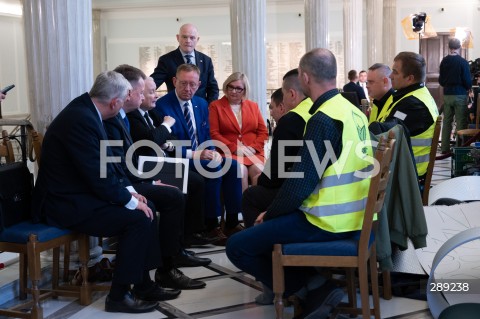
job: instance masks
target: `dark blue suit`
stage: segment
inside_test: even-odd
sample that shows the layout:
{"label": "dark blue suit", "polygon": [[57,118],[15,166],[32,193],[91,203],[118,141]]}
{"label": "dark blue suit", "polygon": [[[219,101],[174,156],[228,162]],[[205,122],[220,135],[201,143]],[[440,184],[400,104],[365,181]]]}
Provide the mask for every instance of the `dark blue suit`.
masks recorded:
{"label": "dark blue suit", "polygon": [[359,85],[353,82],[350,82],[345,85],[344,84],[343,91],[346,92],[354,92],[357,94],[358,100],[358,104],[356,105],[357,107],[360,106],[360,103],[362,99],[366,99],[365,93],[362,87]]}
{"label": "dark blue suit", "polygon": [[[195,95],[206,99],[209,103],[214,100],[218,99],[219,93],[218,85],[214,75],[213,63],[210,57],[200,52],[195,50],[195,63],[200,70],[200,78],[201,84]],[[150,75],[154,80],[158,88],[161,84],[166,83],[168,92],[174,91],[174,87],[172,79],[176,74],[177,67],[185,62],[179,47],[177,49],[164,55],[159,58],[157,66],[152,74]]]}
{"label": "dark blue suit", "polygon": [[[129,210],[123,206],[131,200],[131,195],[125,187],[130,184],[120,166],[114,163],[101,163],[101,141],[107,139],[100,117],[89,95],[85,93],[71,102],[61,111],[51,124],[44,137],[42,148],[42,161],[32,199],[32,212],[34,218],[45,221],[50,224],[75,230],[94,236],[110,237],[117,236],[119,243],[117,251],[117,259],[113,281],[119,284],[140,283],[145,270],[157,268],[160,261],[159,255],[155,251],[159,251],[158,244],[152,241],[156,234],[156,221],[151,222],[141,210]],[[101,168],[105,168],[106,177],[101,176]],[[107,156],[111,156],[111,152],[107,150]]]}
{"label": "dark blue suit", "polygon": [[[207,219],[211,219],[221,215],[220,193],[222,188],[226,211],[227,214],[238,214],[241,210],[241,199],[242,195],[240,174],[237,174],[238,164],[235,160],[232,160],[232,165],[222,177],[218,178],[210,178],[206,177],[206,188],[205,213]],[[181,106],[174,91],[171,91],[156,102],[156,110],[162,118],[167,115],[174,117],[176,121],[172,128],[172,133],[180,140],[189,141],[191,145],[187,124],[183,114]],[[214,149],[213,144],[211,140],[207,100],[194,96],[191,101],[196,125],[196,131],[199,149],[206,148]],[[198,172],[194,162],[201,165],[207,171],[217,172],[221,170],[225,161],[220,165],[214,167],[210,167],[212,163],[209,160],[191,161],[191,166]],[[182,147],[180,151],[182,157],[186,157],[186,150],[192,146]]]}
{"label": "dark blue suit", "polygon": [[[183,234],[184,208],[185,205],[183,193],[177,188],[166,186],[153,185],[150,179],[143,180],[131,173],[126,164],[126,156],[128,149],[132,146],[133,142],[130,135],[127,131],[123,120],[119,114],[115,117],[104,121],[105,129],[110,140],[118,140],[123,142],[123,147],[111,147],[113,156],[119,156],[122,160],[121,165],[136,191],[141,194],[154,203],[156,210],[160,212],[159,231],[159,237],[162,256],[165,257],[174,256],[178,254],[181,248],[180,242]],[[133,165],[138,169],[138,162],[137,155],[133,152],[132,161]]]}

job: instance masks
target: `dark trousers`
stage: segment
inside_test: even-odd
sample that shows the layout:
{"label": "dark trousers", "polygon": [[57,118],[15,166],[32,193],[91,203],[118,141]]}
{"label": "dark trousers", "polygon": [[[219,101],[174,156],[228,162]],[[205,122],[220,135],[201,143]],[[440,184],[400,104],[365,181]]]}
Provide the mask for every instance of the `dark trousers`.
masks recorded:
{"label": "dark trousers", "polygon": [[162,257],[168,257],[177,255],[180,252],[183,233],[185,202],[183,193],[177,187],[162,186],[154,185],[149,182],[144,183],[136,183],[132,185],[138,193],[144,196],[150,201],[152,201],[156,209],[160,214],[158,226],[159,240]]}
{"label": "dark trousers", "polygon": [[205,184],[206,192],[204,200],[205,204],[205,215],[206,219],[218,218],[222,213],[221,197],[222,191],[225,206],[226,214],[238,214],[241,210],[242,189],[241,188],[241,175],[239,172],[238,162],[235,160],[231,160],[231,165],[227,168],[225,159],[222,159],[222,162],[217,164],[211,161],[205,160],[191,160],[190,165],[194,170],[205,178]]}
{"label": "dark trousers", "polygon": [[[153,221],[148,218],[143,211],[137,210],[130,210],[122,206],[110,205],[106,205],[104,208],[98,209],[92,217],[68,228],[93,236],[102,237],[117,237],[118,241],[116,253],[116,265],[112,282],[120,285],[136,284],[142,282],[145,271],[158,268],[161,263],[160,249],[159,245],[158,236],[157,218],[155,217]],[[149,206],[153,209],[153,205],[149,202]]]}
{"label": "dark trousers", "polygon": [[190,234],[203,232],[205,229],[205,205],[203,205],[205,198],[205,182],[203,177],[192,169],[190,169],[189,172],[187,188],[186,203],[185,215],[184,230],[185,236],[192,235]]}
{"label": "dark trousers", "polygon": [[253,226],[256,219],[260,213],[265,212],[276,196],[280,188],[269,188],[262,186],[258,185],[256,186],[252,186],[245,190],[243,194],[242,203],[242,212],[244,223],[246,228]]}

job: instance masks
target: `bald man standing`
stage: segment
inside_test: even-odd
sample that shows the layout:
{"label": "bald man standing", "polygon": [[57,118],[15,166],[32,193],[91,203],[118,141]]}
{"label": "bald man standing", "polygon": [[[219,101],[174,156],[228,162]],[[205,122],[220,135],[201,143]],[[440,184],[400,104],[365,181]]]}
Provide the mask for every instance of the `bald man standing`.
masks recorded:
{"label": "bald man standing", "polygon": [[211,58],[195,49],[199,39],[197,28],[192,24],[185,24],[180,27],[179,33],[176,36],[179,46],[176,50],[170,52],[160,57],[157,66],[151,76],[155,81],[157,88],[165,82],[169,92],[175,89],[172,79],[175,75],[178,66],[185,63],[197,65],[200,70],[200,86],[195,95],[206,99],[208,103],[214,100],[218,99],[219,91],[218,85],[214,73],[213,64]]}

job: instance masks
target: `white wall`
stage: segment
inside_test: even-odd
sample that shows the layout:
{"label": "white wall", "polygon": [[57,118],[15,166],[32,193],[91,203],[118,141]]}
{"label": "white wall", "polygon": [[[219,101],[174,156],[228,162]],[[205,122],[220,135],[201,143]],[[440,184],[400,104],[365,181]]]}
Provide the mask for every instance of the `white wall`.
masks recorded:
{"label": "white wall", "polygon": [[27,93],[28,92],[26,68],[25,49],[23,21],[21,16],[7,15],[0,15],[0,30],[2,30],[0,37],[0,88],[14,83],[16,87],[7,93],[7,98],[1,104],[3,117],[6,117],[17,114],[25,114],[29,113],[29,105]]}

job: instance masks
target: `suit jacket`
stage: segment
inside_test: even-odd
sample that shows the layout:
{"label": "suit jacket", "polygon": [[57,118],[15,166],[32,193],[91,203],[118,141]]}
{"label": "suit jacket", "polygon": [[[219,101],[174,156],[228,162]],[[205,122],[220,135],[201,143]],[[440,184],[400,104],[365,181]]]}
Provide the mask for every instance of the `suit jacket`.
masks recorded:
{"label": "suit jacket", "polygon": [[[125,126],[124,121],[119,113],[114,117],[103,121],[106,132],[109,140],[122,141],[122,146],[115,146],[111,147],[111,151],[113,156],[120,157],[122,162],[117,165],[120,165],[122,169],[125,173],[128,178],[132,183],[136,183],[145,181],[134,175],[127,166],[126,161],[127,160],[126,155],[131,146],[132,148],[133,141]],[[130,159],[136,170],[138,167],[138,155],[132,152],[132,157],[128,159],[129,161]]]}
{"label": "suit jacket", "polygon": [[[95,213],[96,209],[111,205],[123,206],[130,201],[131,195],[126,187],[131,184],[117,164],[101,162],[101,140],[107,139],[100,117],[89,95],[86,93],[72,100],[58,115],[53,121],[46,132],[42,146],[42,162],[33,193],[32,204],[32,213],[35,220],[41,220],[46,218],[49,223],[63,227],[68,227],[89,218]],[[106,170],[106,178],[101,177],[101,168]],[[111,152],[107,149],[107,155],[111,157]]]}
{"label": "suit jacket", "polygon": [[[282,162],[280,162],[279,153],[279,141],[302,141],[303,139],[306,122],[301,116],[294,112],[289,112],[281,117],[273,133],[272,145],[270,155],[265,165],[265,168],[258,178],[257,185],[263,186],[269,188],[280,188],[286,178],[287,177],[279,177],[279,172],[280,164],[284,166],[280,168],[284,172],[290,172],[294,162],[285,162],[282,158]],[[289,157],[296,156],[301,146],[289,146],[285,147],[284,154]]]}
{"label": "suit jacket", "polygon": [[[128,118],[130,123],[130,135],[134,143],[140,140],[147,140],[152,141],[160,146],[164,144],[168,141],[174,139],[174,137],[168,130],[164,125],[161,125],[163,121],[159,116],[157,112],[153,110],[149,111],[148,113],[153,123],[155,129],[151,129],[146,122],[146,120],[141,114],[139,110],[135,110],[126,114]],[[158,156],[153,149],[148,147],[141,147],[136,149],[136,153],[139,157],[141,155],[148,156]]]}
{"label": "suit jacket", "polygon": [[[206,99],[209,103],[214,100],[218,99],[219,91],[218,85],[214,75],[213,63],[210,57],[200,52],[195,50],[195,62],[200,70],[200,78],[201,84],[195,95]],[[150,75],[154,80],[158,88],[161,84],[166,83],[168,92],[174,91],[174,87],[172,79],[176,74],[177,67],[185,62],[181,52],[179,48],[164,55],[159,58],[157,66],[152,74]]]}
{"label": "suit jacket", "polygon": [[[344,84],[343,91],[346,92],[355,92],[357,95],[359,103],[360,103],[362,99],[366,99],[365,93],[362,87],[353,82],[350,82],[345,85]],[[358,106],[360,105],[355,105]]]}
{"label": "suit jacket", "polygon": [[[172,91],[161,98],[157,100],[155,109],[160,117],[161,118],[168,115],[175,118],[176,122],[172,127],[172,134],[179,140],[188,141],[189,145],[188,147],[182,146],[181,148],[177,147],[177,151],[180,149],[182,157],[186,157],[186,150],[191,147],[191,142],[186,121],[180,104],[174,91]],[[204,144],[205,148],[213,149],[213,143],[209,142],[211,140],[210,131],[208,105],[206,100],[195,95],[191,100],[196,126],[197,141],[199,146],[203,143],[208,142]]]}
{"label": "suit jacket", "polygon": [[[228,99],[224,95],[220,100],[214,101],[209,105],[209,110],[210,133],[213,140],[219,141],[226,145],[232,154],[232,157],[238,161],[248,166],[254,163],[264,163],[264,147],[265,143],[268,139],[268,131],[258,106],[255,102],[248,100],[242,101],[241,107],[242,119],[242,127],[240,128],[239,124],[230,106]],[[241,142],[243,145],[253,147],[256,151],[255,158],[242,157],[238,158],[233,152],[237,151],[238,142]]]}

